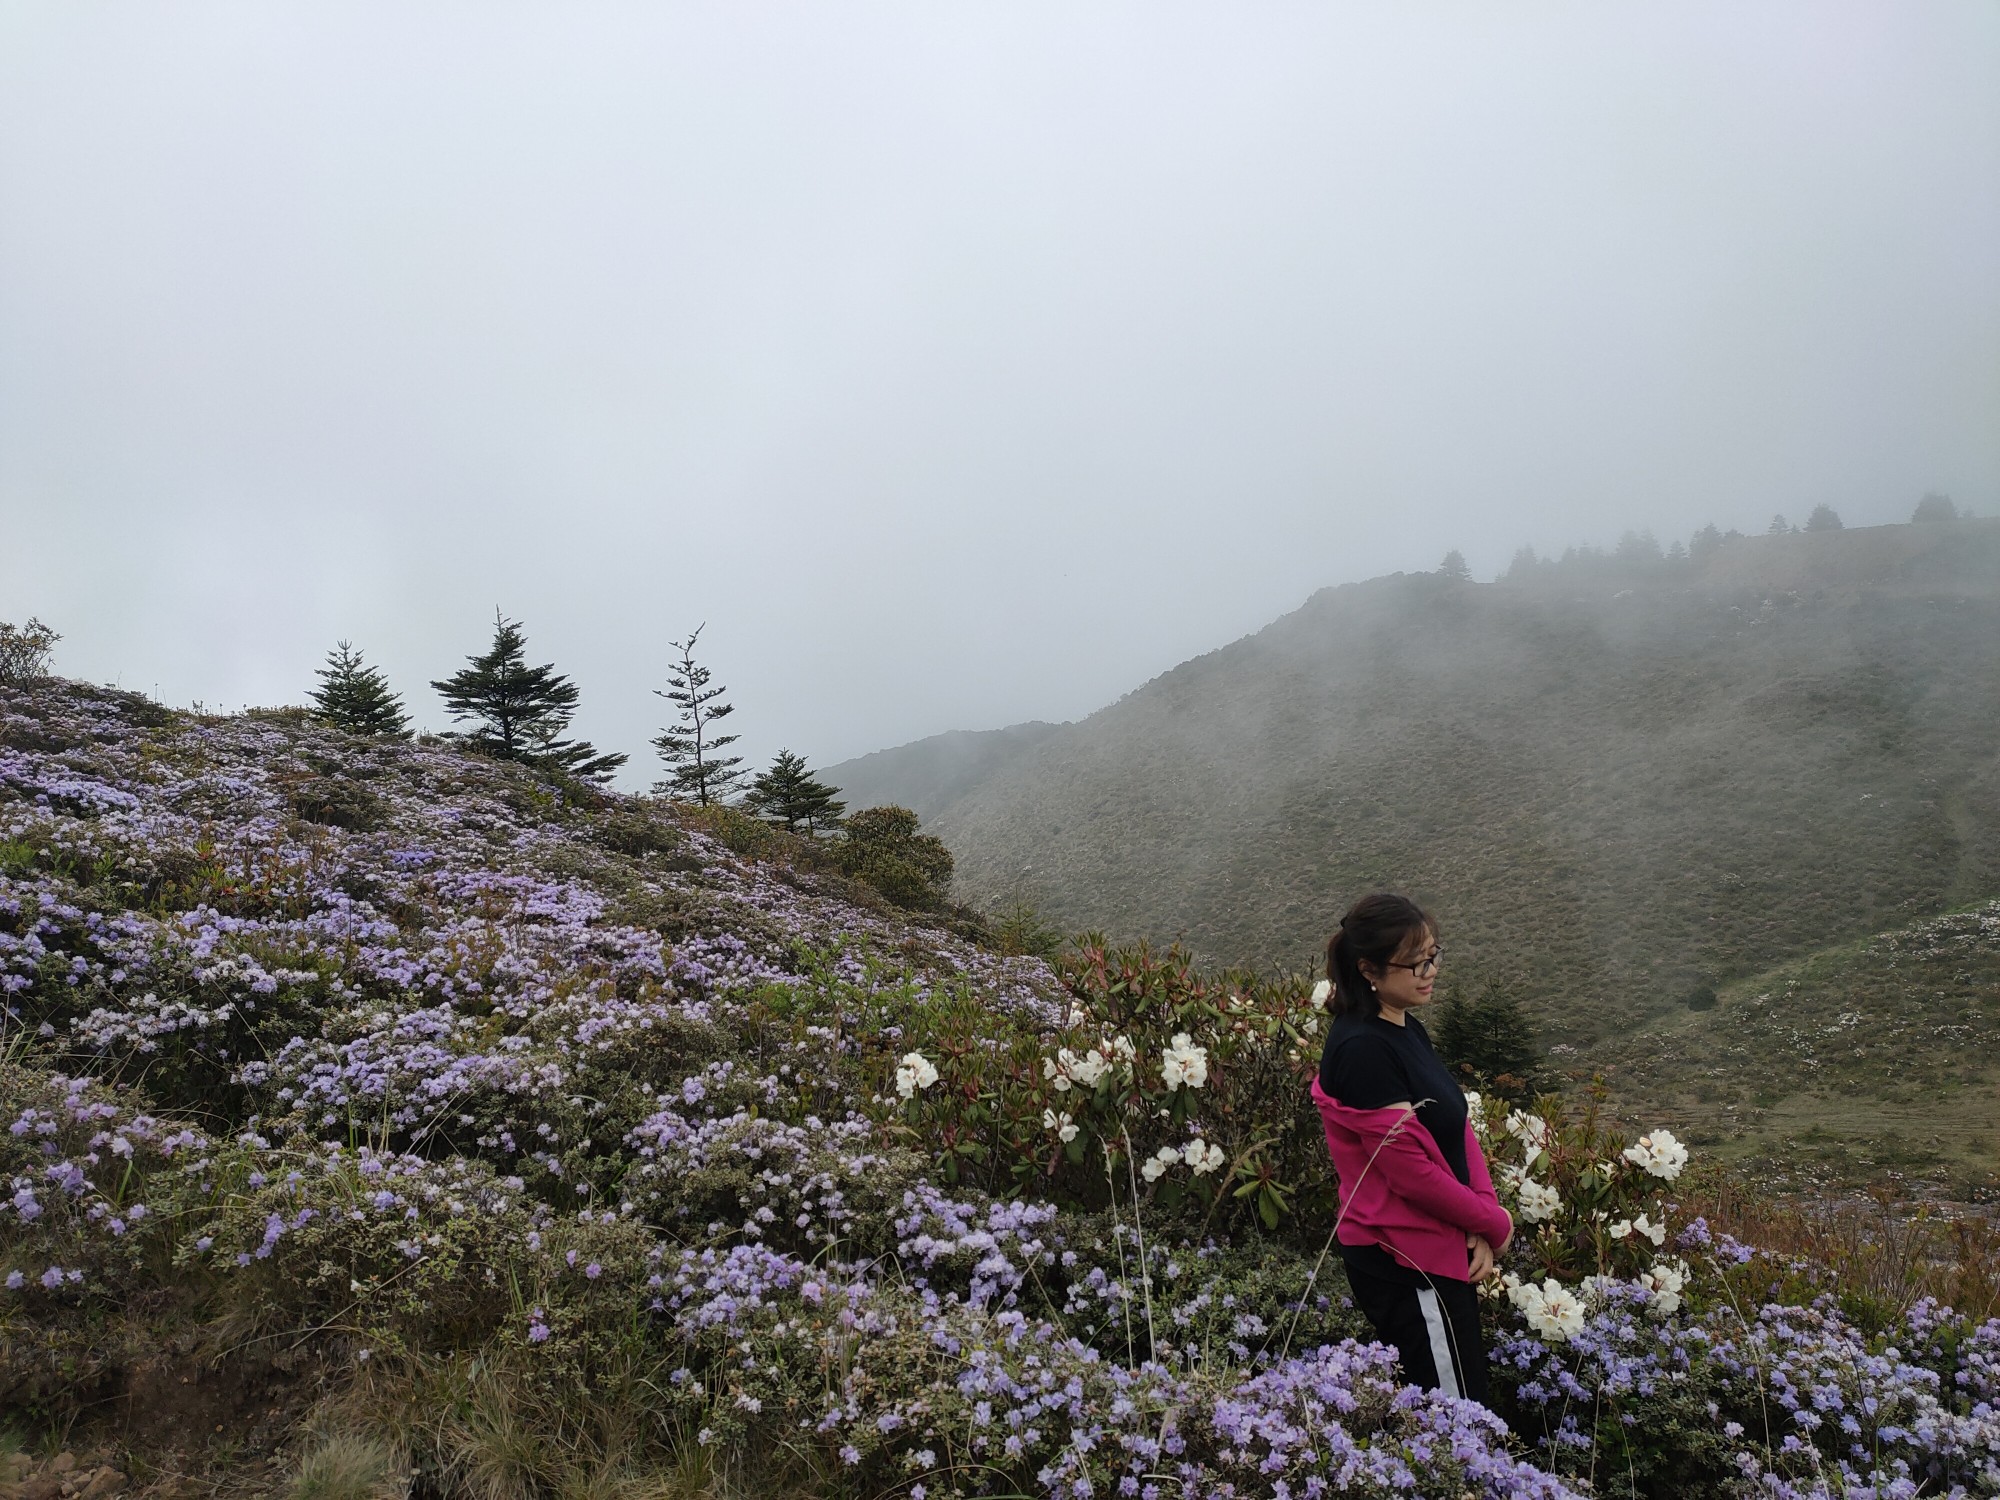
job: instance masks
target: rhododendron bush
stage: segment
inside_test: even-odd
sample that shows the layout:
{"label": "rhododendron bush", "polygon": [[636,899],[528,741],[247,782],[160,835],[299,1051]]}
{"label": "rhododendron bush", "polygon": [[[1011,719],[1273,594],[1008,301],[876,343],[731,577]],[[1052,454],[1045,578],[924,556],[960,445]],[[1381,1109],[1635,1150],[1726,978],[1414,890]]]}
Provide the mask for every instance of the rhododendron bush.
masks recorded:
{"label": "rhododendron bush", "polygon": [[[76,684],[44,683],[0,694],[0,1407],[66,1423],[185,1328],[230,1329],[227,1352],[282,1346],[319,1360],[335,1418],[382,1423],[437,1494],[496,1492],[427,1412],[446,1367],[505,1382],[515,1420],[586,1430],[628,1467],[760,1476],[805,1494],[1552,1496],[1700,1484],[1747,1494],[1991,1492],[1997,1330],[1927,1304],[1890,1332],[1861,1333],[1833,1307],[1771,1301],[1765,1260],[1684,1215],[1673,1198],[1688,1152],[1667,1133],[1620,1138],[1584,1104],[1474,1105],[1519,1234],[1489,1292],[1499,1412],[1407,1389],[1349,1309],[1328,1241],[1338,1200],[1306,1089],[1324,1022],[1305,980],[1201,975],[1184,956],[1082,940],[1056,967],[917,924],[767,837],[751,860],[721,841],[726,824],[426,744],[353,740],[294,712],[200,719]],[[518,1493],[557,1493],[568,1480],[545,1466]]]}

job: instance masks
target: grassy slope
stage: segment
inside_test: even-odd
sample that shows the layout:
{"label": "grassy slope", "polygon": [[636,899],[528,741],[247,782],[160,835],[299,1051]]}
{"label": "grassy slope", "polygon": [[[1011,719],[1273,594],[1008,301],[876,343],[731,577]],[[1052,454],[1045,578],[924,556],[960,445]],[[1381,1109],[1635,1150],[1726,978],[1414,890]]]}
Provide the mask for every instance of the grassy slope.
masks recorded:
{"label": "grassy slope", "polygon": [[1303,965],[1344,901],[1372,885],[1410,888],[1440,909],[1457,966],[1526,980],[1555,1039],[1583,1044],[1671,1009],[1697,978],[1739,979],[1844,934],[1872,931],[2000,890],[2000,523],[1737,540],[1696,577],[1661,569],[1632,579],[1561,571],[1531,586],[1476,585],[1400,576],[1324,592],[1260,633],[1179,667],[1083,722],[1058,728],[935,811],[934,826],[956,851],[964,892],[981,901],[1024,890],[1062,922],[1188,940],[1221,960]]}
{"label": "grassy slope", "polygon": [[1753,1166],[1762,1178],[1800,1187],[1873,1181],[1889,1175],[1929,1182],[1957,1195],[1989,1194],[2000,1185],[2000,902],[1989,902],[1818,952],[1728,985],[1715,1011],[1672,1013],[1601,1051],[1606,1076],[1620,1107],[1669,1123],[1696,1144]]}

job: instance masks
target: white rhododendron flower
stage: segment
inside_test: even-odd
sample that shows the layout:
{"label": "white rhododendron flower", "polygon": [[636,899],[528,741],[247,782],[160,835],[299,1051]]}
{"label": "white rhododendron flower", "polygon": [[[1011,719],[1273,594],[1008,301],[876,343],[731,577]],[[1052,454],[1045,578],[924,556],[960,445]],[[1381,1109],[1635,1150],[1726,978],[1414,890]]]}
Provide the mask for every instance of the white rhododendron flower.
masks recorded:
{"label": "white rhododendron flower", "polygon": [[1505,1132],[1522,1140],[1525,1157],[1530,1160],[1545,1147],[1549,1133],[1549,1123],[1542,1117],[1519,1110],[1512,1110],[1505,1121]]}
{"label": "white rhododendron flower", "polygon": [[1483,1112],[1484,1106],[1483,1096],[1476,1091],[1466,1093],[1464,1097],[1468,1112],[1468,1117],[1477,1134],[1483,1136],[1487,1130]]}
{"label": "white rhododendron flower", "polygon": [[1121,1062],[1128,1064],[1132,1063],[1136,1058],[1136,1049],[1128,1037],[1120,1035],[1111,1042],[1111,1052]]}
{"label": "white rhododendron flower", "polygon": [[1177,1148],[1170,1146],[1163,1146],[1141,1166],[1141,1175],[1150,1183],[1158,1180],[1168,1168],[1179,1163],[1181,1159],[1181,1153]]}
{"label": "white rhododendron flower", "polygon": [[1225,1163],[1225,1154],[1221,1148],[1196,1137],[1185,1150],[1184,1159],[1196,1175],[1207,1175],[1220,1169]]}
{"label": "white rhododendron flower", "polygon": [[1078,1133],[1078,1127],[1074,1124],[1072,1116],[1066,1112],[1059,1114],[1051,1109],[1045,1109],[1042,1122],[1046,1128],[1055,1132],[1062,1143],[1066,1144],[1073,1140]]}
{"label": "white rhododendron flower", "polygon": [[1183,1032],[1174,1035],[1164,1054],[1161,1071],[1164,1084],[1170,1092],[1184,1085],[1190,1088],[1200,1088],[1205,1084],[1207,1073],[1207,1053],[1205,1049],[1194,1044],[1189,1033]]}
{"label": "white rhododendron flower", "polygon": [[1644,1136],[1622,1153],[1623,1158],[1654,1176],[1670,1181],[1678,1177],[1689,1159],[1688,1150],[1667,1130],[1656,1130]]}
{"label": "white rhododendron flower", "polygon": [[1051,1081],[1057,1092],[1066,1092],[1072,1087],[1092,1089],[1110,1068],[1110,1061],[1105,1053],[1093,1048],[1080,1055],[1067,1047],[1059,1049],[1055,1059],[1043,1058],[1043,1077]]}
{"label": "white rhododendron flower", "polygon": [[1655,1224],[1649,1221],[1645,1214],[1641,1213],[1632,1220],[1631,1225],[1632,1232],[1649,1238],[1656,1247],[1663,1244],[1667,1231],[1664,1222]]}
{"label": "white rhododendron flower", "polygon": [[1553,1218],[1560,1208],[1561,1202],[1560,1196],[1554,1187],[1529,1179],[1522,1182],[1519,1194],[1520,1213],[1523,1219],[1530,1222],[1541,1222]]}
{"label": "white rhododendron flower", "polygon": [[896,1071],[896,1091],[903,1100],[910,1100],[917,1091],[928,1088],[937,1082],[939,1075],[935,1066],[919,1053],[911,1051],[902,1058]]}
{"label": "white rhododendron flower", "polygon": [[1582,1329],[1585,1318],[1585,1307],[1576,1295],[1552,1278],[1539,1284],[1521,1281],[1510,1273],[1502,1282],[1510,1302],[1523,1313],[1531,1328],[1548,1342],[1564,1342]]}
{"label": "white rhododendron flower", "polygon": [[1628,1219],[1622,1219],[1611,1224],[1608,1229],[1609,1237],[1615,1240],[1622,1240],[1630,1236],[1634,1227],[1632,1221]]}
{"label": "white rhododendron flower", "polygon": [[1322,1006],[1331,998],[1333,987],[1331,981],[1323,978],[1315,984],[1311,993],[1311,1002],[1316,1006]]}
{"label": "white rhododendron flower", "polygon": [[1638,1277],[1638,1284],[1647,1290],[1649,1310],[1661,1316],[1670,1315],[1681,1306],[1683,1290],[1688,1274],[1684,1261],[1655,1262],[1649,1270]]}

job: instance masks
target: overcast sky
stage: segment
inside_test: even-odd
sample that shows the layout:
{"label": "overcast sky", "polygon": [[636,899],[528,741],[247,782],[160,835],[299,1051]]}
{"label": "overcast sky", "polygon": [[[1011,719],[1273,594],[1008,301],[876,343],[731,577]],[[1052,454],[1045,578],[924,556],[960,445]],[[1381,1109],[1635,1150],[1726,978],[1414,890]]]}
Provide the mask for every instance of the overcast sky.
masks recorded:
{"label": "overcast sky", "polygon": [[447,723],[427,683],[485,644],[496,604],[584,691],[578,727],[650,779],[668,642],[698,623],[753,757],[787,745],[822,763],[944,729],[1081,716],[1176,662],[1257,628],[1326,584],[1435,564],[1455,544],[1489,578],[1515,549],[1765,523],[1828,501],[1853,525],[1902,519],[1928,488],[2000,510],[2000,8],[1992,4],[1037,4],[155,5],[0,2],[0,620],[38,615],[64,633],[59,670],[209,706],[301,701],[326,648],[347,636],[390,673],[423,723]]}

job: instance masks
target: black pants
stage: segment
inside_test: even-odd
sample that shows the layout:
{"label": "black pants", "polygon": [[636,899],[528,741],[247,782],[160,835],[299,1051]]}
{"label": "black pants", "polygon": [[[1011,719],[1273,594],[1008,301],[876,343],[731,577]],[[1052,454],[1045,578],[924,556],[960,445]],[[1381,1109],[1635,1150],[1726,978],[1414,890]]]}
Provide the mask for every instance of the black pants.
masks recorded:
{"label": "black pants", "polygon": [[1379,1340],[1397,1349],[1405,1381],[1411,1384],[1486,1403],[1488,1394],[1487,1367],[1475,1290],[1469,1281],[1416,1272],[1416,1285],[1382,1276],[1349,1262],[1347,1270],[1356,1305],[1372,1325]]}

